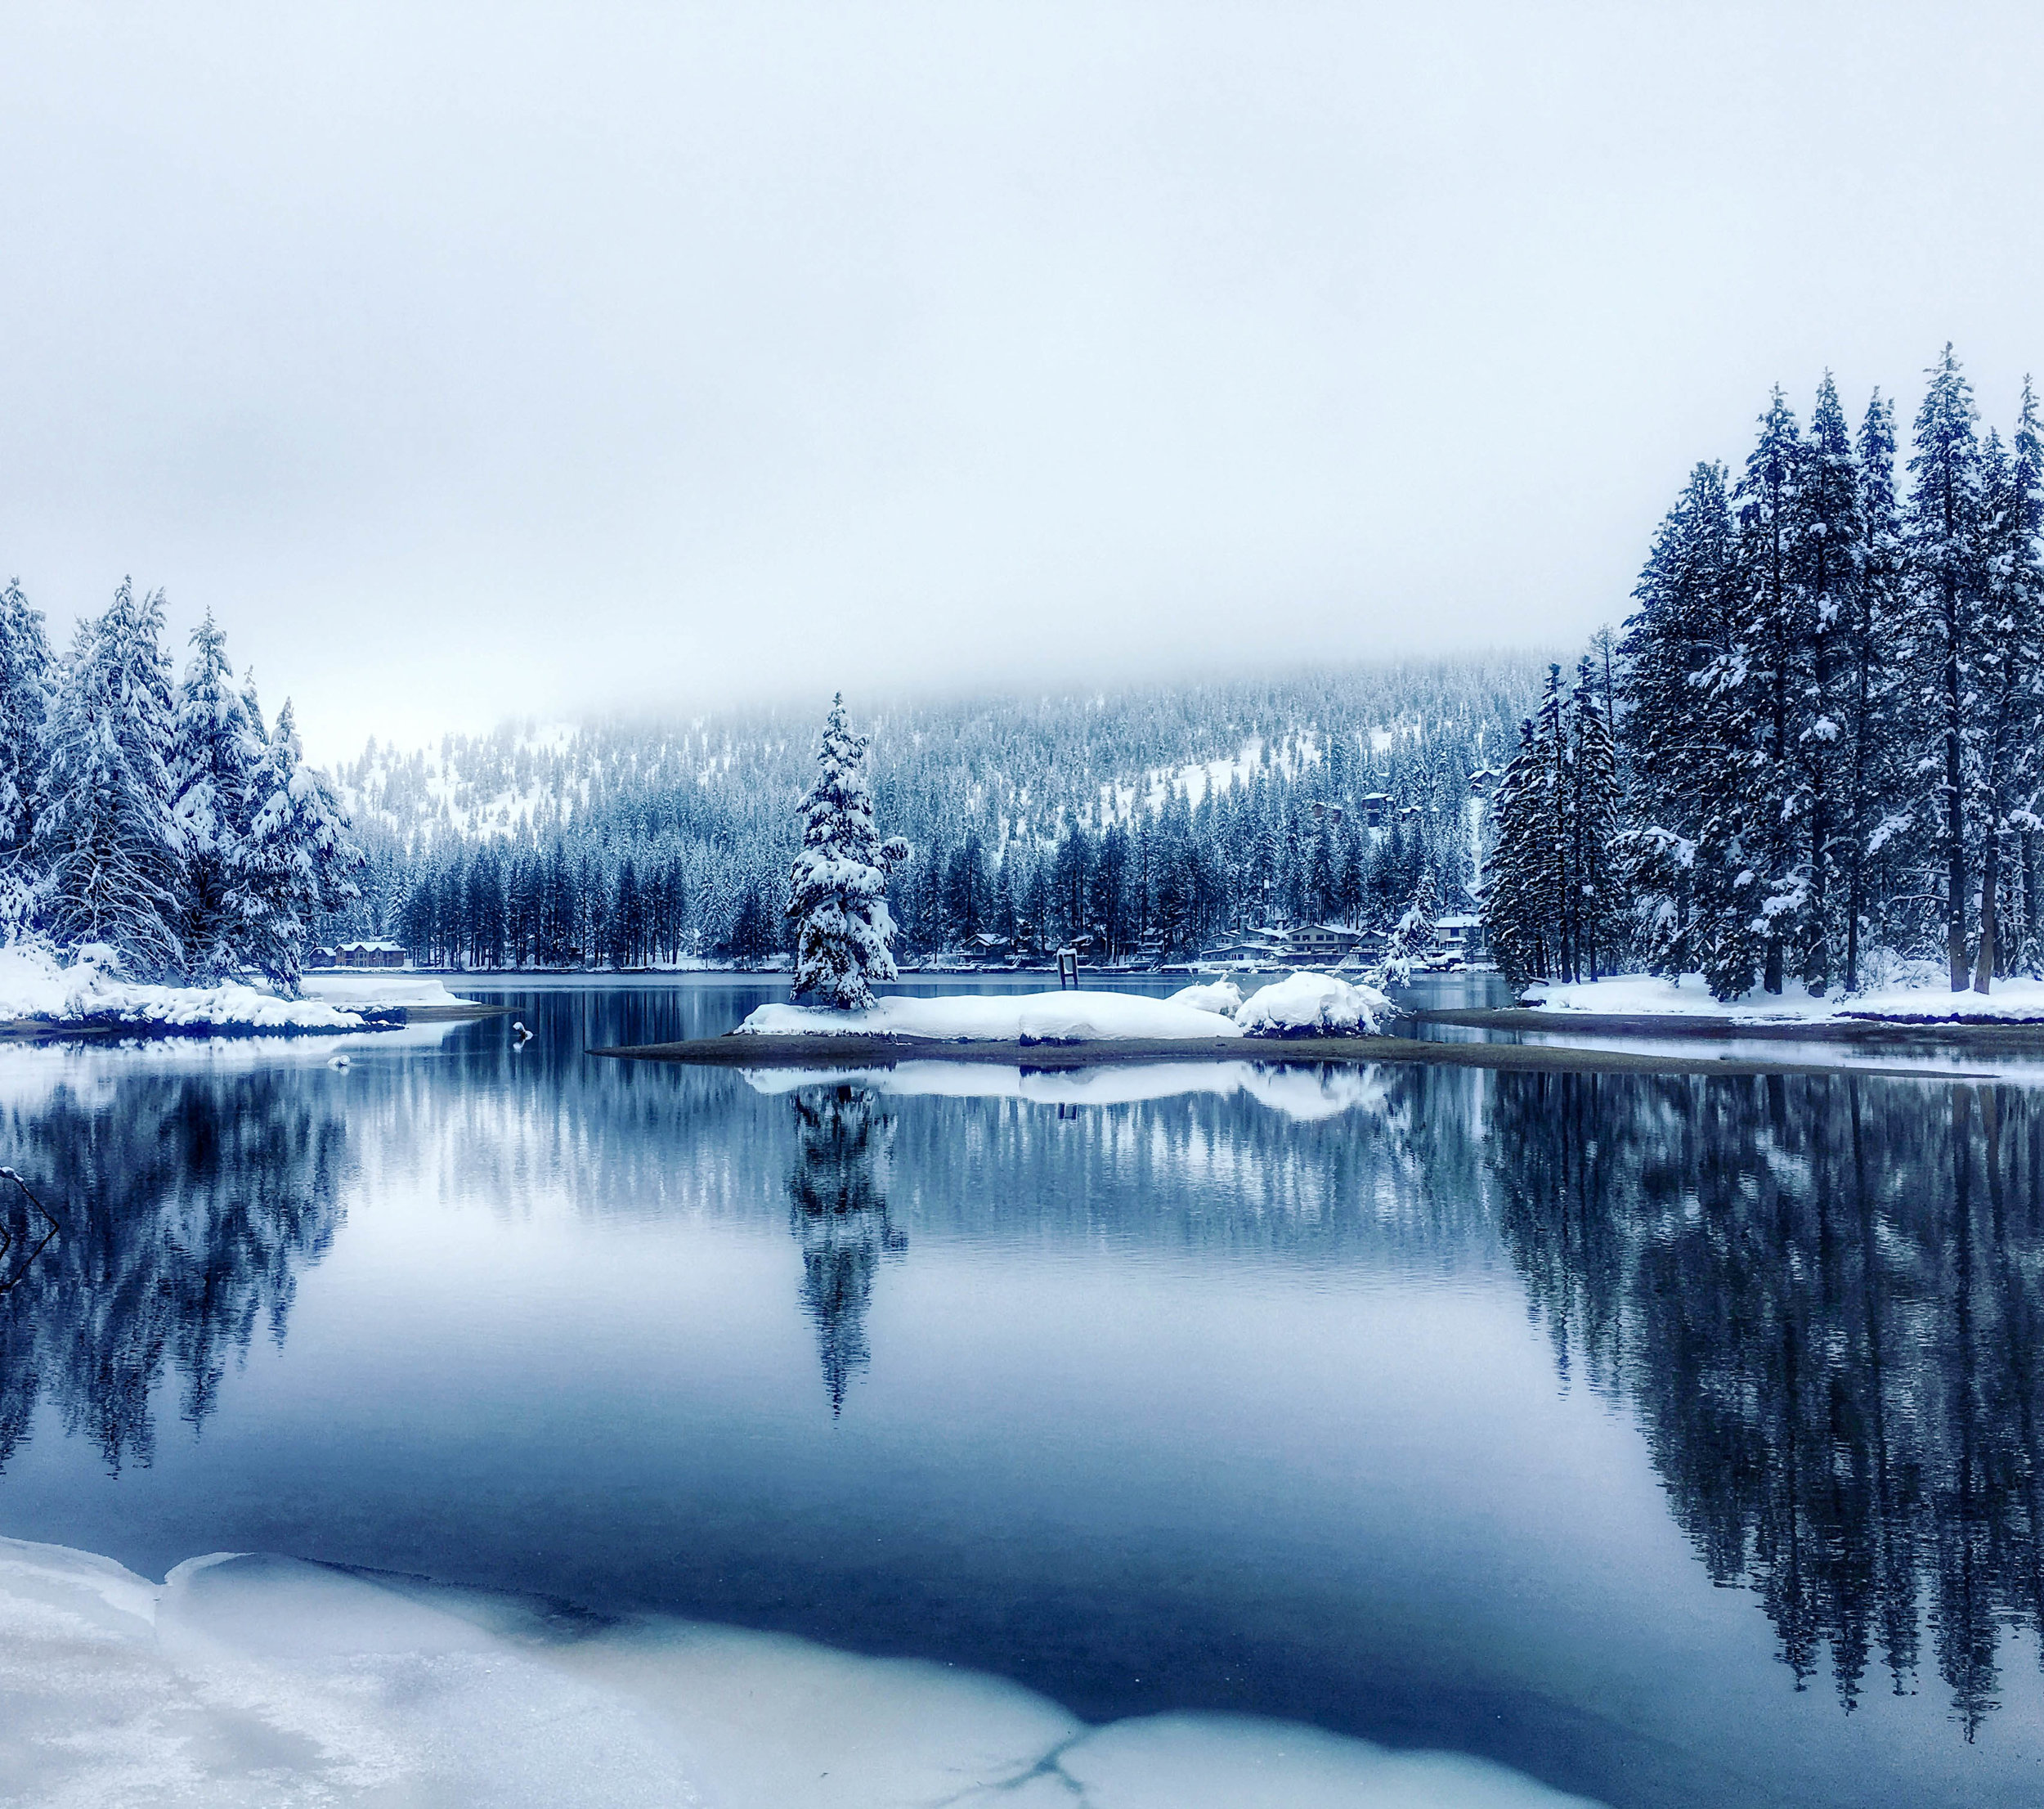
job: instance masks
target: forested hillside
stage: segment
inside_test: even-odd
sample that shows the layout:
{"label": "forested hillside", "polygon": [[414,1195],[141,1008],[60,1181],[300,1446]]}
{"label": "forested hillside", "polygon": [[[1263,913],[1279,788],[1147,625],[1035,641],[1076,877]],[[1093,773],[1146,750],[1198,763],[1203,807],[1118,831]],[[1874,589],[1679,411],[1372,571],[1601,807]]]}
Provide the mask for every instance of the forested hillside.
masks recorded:
{"label": "forested hillside", "polygon": [[[906,953],[926,957],[988,936],[1026,950],[1082,933],[1105,938],[1106,954],[1182,954],[1239,925],[1314,918],[1392,922],[1429,871],[1441,909],[1466,906],[1479,842],[1470,774],[1502,762],[1541,662],[1500,657],[1093,692],[932,702],[846,699],[856,725],[872,736],[871,767],[881,828],[912,846],[890,888]],[[691,720],[514,725],[407,756],[373,744],[336,777],[369,858],[360,902],[333,928],[399,936],[419,958],[483,967],[760,958],[786,945],[782,902],[827,698],[809,715],[757,711]]]}

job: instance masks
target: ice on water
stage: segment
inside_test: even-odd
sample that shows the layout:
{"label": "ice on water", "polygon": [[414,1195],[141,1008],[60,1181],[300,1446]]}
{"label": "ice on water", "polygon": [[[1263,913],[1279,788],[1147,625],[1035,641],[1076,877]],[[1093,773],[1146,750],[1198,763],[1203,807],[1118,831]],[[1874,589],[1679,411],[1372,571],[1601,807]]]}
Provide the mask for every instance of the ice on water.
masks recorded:
{"label": "ice on water", "polygon": [[508,1599],[276,1557],[223,1555],[180,1564],[159,1587],[105,1558],[54,1546],[0,1539],[0,1803],[91,1809],[173,1803],[258,1805],[728,1806],[728,1809],[910,1809],[942,1804],[1033,1809],[1554,1809],[1574,1802],[1504,1768],[1454,1754],[1400,1753],[1289,1724],[1216,1717],[1165,1716],[1089,1727],[1039,1696],[1000,1680],[934,1663],[851,1656],[783,1636],[656,1619],[603,1626]]}

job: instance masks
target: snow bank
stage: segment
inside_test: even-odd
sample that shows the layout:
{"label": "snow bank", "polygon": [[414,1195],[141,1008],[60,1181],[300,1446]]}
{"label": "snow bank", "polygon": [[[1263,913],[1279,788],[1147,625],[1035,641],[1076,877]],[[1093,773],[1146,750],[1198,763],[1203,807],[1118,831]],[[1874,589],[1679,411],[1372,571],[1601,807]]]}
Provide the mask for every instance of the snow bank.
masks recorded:
{"label": "snow bank", "polygon": [[1374,1035],[1393,1008],[1387,996],[1373,985],[1347,982],[1329,975],[1302,971],[1252,994],[1235,1016],[1244,1033],[1256,1037]]}
{"label": "snow bank", "polygon": [[352,1009],[384,1008],[463,1006],[474,1003],[450,992],[439,976],[390,972],[321,970],[303,976],[300,990],[307,996]]}
{"label": "snow bank", "polygon": [[1188,1006],[1199,1010],[1232,1017],[1243,1003],[1243,995],[1234,981],[1225,980],[1190,985],[1172,994],[1168,1003]]}
{"label": "snow bank", "polygon": [[2044,982],[2027,979],[1997,981],[1991,994],[1952,993],[1944,971],[1925,968],[1896,983],[1847,997],[1812,998],[1800,982],[1790,982],[1780,997],[1753,992],[1728,1003],[1714,999],[1699,974],[1679,979],[1636,975],[1567,985],[1529,986],[1522,1003],[1552,1012],[1637,1016],[1706,1016],[1750,1023],[1812,1023],[1862,1020],[1930,1024],[1979,1021],[2016,1022],[2044,1021]]}
{"label": "snow bank", "polygon": [[871,1010],[849,1012],[776,1003],[759,1007],[738,1026],[737,1034],[897,1035],[953,1041],[1074,1042],[1091,1040],[1208,1039],[1241,1035],[1234,1023],[1208,1009],[1133,994],[1100,991],[1069,990],[1018,994],[979,994],[923,998],[898,996],[881,999]]}
{"label": "snow bank", "polygon": [[850,1656],[792,1638],[657,1618],[592,1630],[507,1599],[278,1558],[229,1554],[186,1562],[158,1586],[105,1559],[49,1546],[0,1539],[0,1784],[10,1800],[54,1805],[293,1806],[401,1802],[415,1806],[804,1805],[805,1809],[1047,1808],[1082,1801],[1096,1809],[1557,1809],[1579,1803],[1500,1766],[1455,1754],[1396,1751],[1296,1726],[1247,1718],[1170,1714],[1091,1726],[1015,1684],[935,1663]]}
{"label": "snow bank", "polygon": [[276,1031],[359,1030],[364,1022],[359,1013],[316,999],[288,1001],[249,985],[231,983],[206,988],[145,985],[120,979],[114,952],[101,945],[83,945],[68,966],[44,943],[23,942],[0,945],[0,1021],[30,1020],[60,1024],[134,1026],[137,1030]]}

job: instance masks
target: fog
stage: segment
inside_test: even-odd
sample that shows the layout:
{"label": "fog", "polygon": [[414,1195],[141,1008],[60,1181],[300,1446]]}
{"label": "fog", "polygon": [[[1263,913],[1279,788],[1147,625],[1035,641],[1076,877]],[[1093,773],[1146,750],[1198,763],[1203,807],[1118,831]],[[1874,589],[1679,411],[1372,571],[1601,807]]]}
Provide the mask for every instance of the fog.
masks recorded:
{"label": "fog", "polygon": [[1738,458],[1774,381],[1802,406],[1828,363],[1856,415],[1875,383],[1914,412],[1922,366],[1952,339],[1996,420],[2037,357],[2040,15],[2016,7],[12,7],[0,28],[0,562],[62,630],[127,574],[168,589],[179,635],[210,606],[272,703],[294,694],[315,755],[614,704],[701,705],[864,689],[1099,680],[1510,643],[1567,645],[1622,612],[1653,524],[1697,456]]}

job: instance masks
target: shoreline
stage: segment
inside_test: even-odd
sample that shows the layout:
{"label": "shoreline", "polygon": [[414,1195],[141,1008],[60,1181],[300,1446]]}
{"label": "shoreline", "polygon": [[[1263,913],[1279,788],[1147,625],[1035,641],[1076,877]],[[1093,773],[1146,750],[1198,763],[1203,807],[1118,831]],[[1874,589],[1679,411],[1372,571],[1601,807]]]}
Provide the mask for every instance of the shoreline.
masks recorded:
{"label": "shoreline", "polygon": [[357,1035],[402,1029],[416,1023],[464,1021],[511,1014],[515,1006],[475,1003],[451,1005],[418,1005],[364,1008],[359,1013],[364,1021],[355,1026],[284,1026],[263,1028],[237,1024],[169,1024],[159,1021],[57,1021],[34,1018],[0,1020],[0,1042],[19,1044],[114,1040],[183,1041],[218,1039],[244,1041]]}
{"label": "shoreline", "polygon": [[2044,1021],[2004,1019],[1903,1019],[1871,1017],[1798,1020],[1744,1020],[1718,1013],[1639,1013],[1555,1011],[1535,1006],[1467,1008],[1419,1008],[1404,1014],[1415,1021],[1523,1033],[1610,1035],[1647,1040],[1683,1039],[1720,1041],[1750,1039],[1832,1043],[1907,1050],[1954,1043],[1984,1052],[2044,1053]]}
{"label": "shoreline", "polygon": [[1397,1036],[1122,1039],[1070,1043],[945,1040],[900,1036],[773,1035],[728,1035],[654,1044],[594,1048],[586,1053],[601,1057],[730,1068],[836,1070],[893,1066],[908,1061],[965,1062],[1047,1071],[1165,1062],[1241,1062],[1275,1065],[1436,1065],[1517,1071],[1764,1076],[1867,1073],[1876,1078],[1987,1081],[1995,1076],[1948,1068],[1900,1071],[1847,1069],[1836,1065],[1505,1044],[1432,1042]]}

